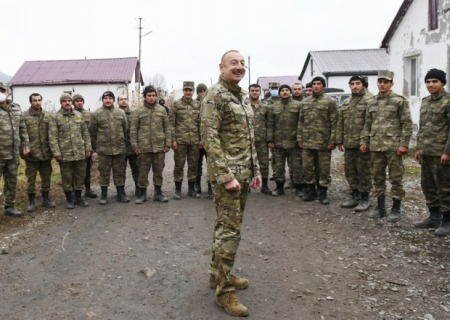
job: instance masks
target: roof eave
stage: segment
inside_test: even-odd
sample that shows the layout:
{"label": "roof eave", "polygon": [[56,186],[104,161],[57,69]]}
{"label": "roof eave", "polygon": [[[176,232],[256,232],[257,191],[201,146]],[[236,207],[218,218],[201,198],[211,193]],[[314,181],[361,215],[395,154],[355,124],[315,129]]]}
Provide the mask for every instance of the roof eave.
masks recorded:
{"label": "roof eave", "polygon": [[302,79],[307,67],[309,63],[309,61],[311,57],[311,53],[309,52],[303,67],[300,75],[298,78],[298,80],[302,81],[300,80]]}
{"label": "roof eave", "polygon": [[387,48],[392,37],[398,26],[402,20],[413,0],[404,0],[399,9],[387,32],[384,37],[380,45],[380,48]]}
{"label": "roof eave", "polygon": [[57,81],[35,82],[29,82],[11,83],[10,85],[11,87],[28,86],[45,86],[73,84],[106,84],[123,83],[125,84],[130,83],[130,80],[92,80],[86,81],[74,80],[72,81],[68,80],[66,81]]}
{"label": "roof eave", "polygon": [[358,75],[376,75],[378,74],[378,70],[366,70],[364,71],[348,71],[330,72],[323,72],[323,75],[326,76],[339,76]]}

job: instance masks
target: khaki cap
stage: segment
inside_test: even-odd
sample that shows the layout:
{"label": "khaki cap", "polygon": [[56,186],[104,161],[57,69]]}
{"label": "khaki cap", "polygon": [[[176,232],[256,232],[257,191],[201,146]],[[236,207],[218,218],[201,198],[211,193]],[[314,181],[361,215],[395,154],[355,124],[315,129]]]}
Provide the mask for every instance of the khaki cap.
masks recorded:
{"label": "khaki cap", "polygon": [[183,89],[190,89],[194,90],[195,86],[195,83],[192,81],[184,81],[183,84]]}
{"label": "khaki cap", "polygon": [[269,82],[268,84],[269,88],[278,88],[280,87],[280,83],[278,82]]}
{"label": "khaki cap", "polygon": [[393,81],[394,76],[394,72],[387,70],[380,70],[378,73],[378,79],[386,79],[390,81]]}
{"label": "khaki cap", "polygon": [[9,87],[8,83],[4,82],[0,82],[0,88],[6,90],[10,89],[9,88]]}

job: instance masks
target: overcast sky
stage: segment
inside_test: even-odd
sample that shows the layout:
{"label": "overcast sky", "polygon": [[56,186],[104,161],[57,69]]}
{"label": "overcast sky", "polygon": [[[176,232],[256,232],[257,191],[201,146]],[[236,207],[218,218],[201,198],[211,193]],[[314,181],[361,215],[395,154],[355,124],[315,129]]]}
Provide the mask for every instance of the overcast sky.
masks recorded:
{"label": "overcast sky", "polygon": [[[69,1],[63,0],[13,0],[0,3],[0,33],[2,37],[0,53],[0,71],[12,76],[25,61],[123,57],[138,56],[138,16],[143,18],[144,33],[153,32],[142,38],[142,68],[145,81],[157,73],[165,75],[168,90],[181,88],[183,80],[193,80],[196,84],[203,82],[209,85],[217,80],[219,73],[218,64],[222,54],[232,48],[242,52],[246,58],[251,57],[251,81],[255,82],[261,76],[299,75],[309,51],[324,50],[378,48],[403,0],[317,0],[313,1],[297,0],[193,0],[189,1],[175,0],[130,0],[126,1],[86,0]],[[241,83],[244,87],[248,86],[248,74]]]}

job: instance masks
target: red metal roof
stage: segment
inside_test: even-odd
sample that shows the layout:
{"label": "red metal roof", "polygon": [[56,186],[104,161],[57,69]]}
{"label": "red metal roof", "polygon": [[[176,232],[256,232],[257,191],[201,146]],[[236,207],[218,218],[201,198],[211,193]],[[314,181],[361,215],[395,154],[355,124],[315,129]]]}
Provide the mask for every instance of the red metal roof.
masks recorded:
{"label": "red metal roof", "polygon": [[11,86],[32,85],[39,85],[87,83],[107,83],[128,82],[134,77],[137,83],[140,75],[138,57],[128,57],[126,58],[96,59],[68,60],[30,61],[26,61],[17,72],[10,81]]}

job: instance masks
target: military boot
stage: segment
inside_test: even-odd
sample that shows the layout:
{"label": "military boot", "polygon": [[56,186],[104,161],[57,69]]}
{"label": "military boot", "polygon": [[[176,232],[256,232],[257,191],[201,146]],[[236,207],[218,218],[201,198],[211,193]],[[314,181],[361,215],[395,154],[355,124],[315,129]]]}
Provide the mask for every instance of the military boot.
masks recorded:
{"label": "military boot", "polygon": [[178,200],[180,200],[182,198],[181,193],[182,185],[182,181],[176,181],[175,184],[175,191],[173,197],[173,199]]}
{"label": "military boot", "polygon": [[22,212],[14,209],[14,206],[6,206],[5,204],[4,210],[4,214],[5,216],[20,217],[22,216]]}
{"label": "military boot", "polygon": [[442,218],[439,207],[429,207],[429,211],[430,213],[429,217],[422,221],[414,223],[414,228],[425,229],[431,228],[434,229],[438,228],[441,224],[442,220]]}
{"label": "military boot", "polygon": [[305,201],[312,201],[316,199],[317,197],[316,185],[314,184],[308,184],[308,189],[307,193],[303,195],[302,200]]}
{"label": "military boot", "polygon": [[355,209],[356,212],[363,212],[368,210],[370,205],[369,200],[369,192],[362,192],[360,201],[358,205]]}
{"label": "military boot", "polygon": [[74,201],[74,197],[72,191],[67,191],[66,193],[65,191],[66,201],[66,206],[64,206],[68,209],[74,209],[75,206]]}
{"label": "military boot", "polygon": [[319,202],[324,205],[326,205],[330,204],[330,202],[327,196],[328,187],[319,186]]}
{"label": "military boot", "polygon": [[106,186],[101,186],[101,193],[99,201],[100,206],[101,205],[106,205],[108,201],[107,202],[108,191],[108,187]]}
{"label": "military boot", "polygon": [[135,201],[136,204],[141,204],[147,201],[147,188],[140,188],[139,186],[139,194]]}
{"label": "military boot", "polygon": [[291,175],[290,174],[290,178],[286,186],[285,185],[285,189],[292,189],[296,188],[296,187],[293,180],[293,176]]}
{"label": "military boot", "polygon": [[124,203],[128,203],[130,201],[126,194],[125,190],[125,186],[116,186],[117,192],[117,201]]}
{"label": "military boot", "polygon": [[401,200],[397,199],[393,199],[393,203],[390,214],[389,215],[387,218],[387,221],[393,223],[400,221],[402,219],[401,214]]}
{"label": "military boot", "polygon": [[168,202],[168,200],[163,194],[161,188],[161,186],[158,186],[154,185],[154,194],[153,201],[156,201],[164,203]]}
{"label": "military boot", "polygon": [[357,206],[359,202],[360,198],[360,194],[358,190],[357,189],[353,189],[355,190],[352,190],[352,195],[350,199],[342,203],[341,204],[341,208],[353,208]]}
{"label": "military boot", "polygon": [[243,305],[240,301],[237,296],[236,291],[229,291],[231,292],[226,292],[220,295],[215,297],[215,303],[219,306],[225,309],[225,311],[231,315],[239,317],[243,317],[248,316],[249,313],[248,308]]}
{"label": "military boot", "polygon": [[88,202],[82,198],[82,190],[75,190],[75,195],[74,204],[79,206],[86,207],[88,206]]}
{"label": "military boot", "polygon": [[296,191],[295,189],[295,196],[299,198],[302,198],[304,195],[305,188],[305,184],[303,183],[301,184],[296,184],[295,187]]}
{"label": "military boot", "polygon": [[137,182],[135,182],[135,196],[138,196],[139,194],[139,188],[137,184]]}
{"label": "military boot", "polygon": [[30,193],[28,194],[29,204],[27,208],[27,212],[31,212],[36,210],[35,199],[35,195],[37,194],[33,193]]}
{"label": "military boot", "polygon": [[369,214],[368,217],[373,219],[380,218],[387,216],[387,213],[385,205],[385,197],[381,197],[377,198],[377,207],[372,210]]}
{"label": "military boot", "polygon": [[284,182],[282,182],[276,181],[276,186],[277,186],[275,190],[272,192],[272,196],[278,196],[286,194],[284,192]]}
{"label": "military boot", "polygon": [[91,198],[95,198],[98,196],[91,190],[90,185],[91,184],[86,183],[85,186],[85,191],[84,196],[87,197]]}
{"label": "military boot", "polygon": [[55,207],[55,203],[49,198],[49,192],[47,191],[48,192],[43,191],[42,194],[42,206],[49,208],[53,208]]}
{"label": "military boot", "polygon": [[272,195],[272,192],[268,186],[268,178],[262,178],[262,182],[261,193],[268,195]]}
{"label": "military boot", "polygon": [[194,188],[195,182],[193,181],[188,181],[188,191],[187,195],[194,198],[200,198],[200,194],[198,194],[195,190],[195,186]]}
{"label": "military boot", "polygon": [[195,187],[194,187],[196,192],[199,194],[201,193],[201,176],[199,176],[198,178],[197,176],[195,183]]}
{"label": "military boot", "polygon": [[[241,290],[245,289],[249,286],[249,282],[248,279],[244,278],[238,278],[233,275],[230,275],[230,281],[233,286],[237,289]],[[214,275],[210,275],[209,285],[211,289],[215,289],[217,285],[216,278]]]}
{"label": "military boot", "polygon": [[450,235],[450,211],[446,211],[448,212],[442,212],[442,221],[440,227],[435,230],[434,234],[437,236],[446,236]]}
{"label": "military boot", "polygon": [[207,194],[206,198],[212,200],[213,198],[213,192],[211,182],[208,181],[207,183],[208,185],[208,196]]}
{"label": "military boot", "polygon": [[275,174],[272,174],[271,178],[270,176],[270,181],[275,181],[276,178]]}

